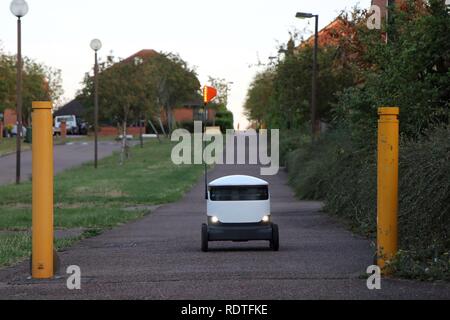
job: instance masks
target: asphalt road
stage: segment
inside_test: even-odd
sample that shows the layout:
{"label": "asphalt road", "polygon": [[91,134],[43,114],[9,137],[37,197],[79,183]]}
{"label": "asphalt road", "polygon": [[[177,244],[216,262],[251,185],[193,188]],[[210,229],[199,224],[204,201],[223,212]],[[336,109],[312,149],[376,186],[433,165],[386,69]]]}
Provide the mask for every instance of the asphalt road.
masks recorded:
{"label": "asphalt road", "polygon": [[[54,173],[56,174],[62,171],[82,164],[89,161],[93,161],[94,155],[94,142],[81,142],[76,140],[63,145],[54,145]],[[3,185],[15,182],[16,176],[16,155],[14,154],[4,156],[0,157],[0,185]],[[24,151],[21,156],[21,173],[22,181],[27,181],[31,179],[32,157],[32,151]],[[98,155],[99,159],[103,158],[110,155],[115,151],[120,150],[120,143],[109,141],[100,141],[99,144]]]}
{"label": "asphalt road", "polygon": [[[280,252],[269,251],[267,243],[210,243],[211,251],[203,254],[200,249],[200,227],[205,218],[205,205],[202,180],[179,202],[160,207],[142,219],[108,231],[97,237],[84,240],[61,254],[62,272],[59,278],[43,281],[28,280],[28,262],[0,271],[0,298],[7,299],[239,299],[450,299],[450,283],[429,283],[392,279],[382,279],[381,290],[369,291],[363,276],[368,266],[372,264],[374,250],[369,241],[348,231],[336,220],[321,212],[321,203],[297,201],[287,183],[287,177],[284,171],[275,176],[265,177],[271,184],[273,219],[280,227]],[[259,175],[258,166],[222,166],[216,166],[210,175],[210,179],[231,174]],[[81,268],[82,278],[81,290],[70,291],[66,287],[65,267],[76,264]]]}

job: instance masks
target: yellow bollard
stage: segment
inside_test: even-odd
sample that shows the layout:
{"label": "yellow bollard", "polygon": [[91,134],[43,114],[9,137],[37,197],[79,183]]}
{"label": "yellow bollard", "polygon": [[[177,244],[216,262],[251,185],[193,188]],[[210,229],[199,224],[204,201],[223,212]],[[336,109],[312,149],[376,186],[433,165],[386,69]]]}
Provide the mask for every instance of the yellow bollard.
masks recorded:
{"label": "yellow bollard", "polygon": [[32,116],[32,219],[32,278],[39,279],[45,279],[52,278],[54,274],[53,265],[53,159],[53,142],[52,117],[51,113],[52,107],[52,102],[33,102],[32,107],[33,111]]}
{"label": "yellow bollard", "polygon": [[[395,107],[385,107],[379,108],[378,135],[378,182],[377,205],[377,246],[378,266],[384,270],[388,262],[397,254],[398,248],[398,229],[397,225],[398,213],[398,166],[399,144],[399,122],[398,118],[399,112],[399,108]],[[383,271],[388,274],[388,269]]]}

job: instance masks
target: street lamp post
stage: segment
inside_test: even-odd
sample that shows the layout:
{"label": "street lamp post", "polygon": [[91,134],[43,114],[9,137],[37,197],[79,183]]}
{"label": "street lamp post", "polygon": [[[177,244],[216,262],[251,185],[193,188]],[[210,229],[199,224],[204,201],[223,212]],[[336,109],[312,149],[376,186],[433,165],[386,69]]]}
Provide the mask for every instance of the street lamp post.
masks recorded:
{"label": "street lamp post", "polygon": [[314,39],[313,62],[313,66],[312,85],[311,108],[311,116],[312,138],[314,142],[316,134],[317,127],[316,129],[317,105],[317,77],[318,69],[317,64],[318,42],[318,25],[319,15],[316,15],[309,13],[298,12],[296,15],[296,18],[304,19],[309,18],[315,18],[315,35]]}
{"label": "street lamp post", "polygon": [[102,45],[101,41],[97,39],[93,39],[90,44],[91,49],[95,51],[95,55],[94,76],[94,105],[95,103],[94,112],[94,141],[95,139],[94,146],[95,144],[94,151],[94,167],[97,168],[98,164],[98,57],[97,52],[101,49]]}
{"label": "street lamp post", "polygon": [[23,65],[22,67],[21,38],[21,18],[25,16],[28,12],[28,7],[27,3],[23,0],[13,0],[10,5],[10,9],[13,15],[14,15],[18,18],[17,23],[17,61],[16,65],[17,69],[16,92],[16,115],[17,119],[16,152],[16,184],[20,184],[21,174],[21,146],[22,124],[22,73]]}

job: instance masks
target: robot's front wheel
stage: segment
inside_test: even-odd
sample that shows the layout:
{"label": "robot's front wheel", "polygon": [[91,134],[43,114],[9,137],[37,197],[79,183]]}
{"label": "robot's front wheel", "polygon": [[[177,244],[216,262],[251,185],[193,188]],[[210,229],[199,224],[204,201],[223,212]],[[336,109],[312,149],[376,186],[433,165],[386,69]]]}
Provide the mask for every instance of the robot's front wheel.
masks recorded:
{"label": "robot's front wheel", "polygon": [[207,224],[202,224],[202,228],[201,243],[201,249],[203,252],[207,252],[208,250],[208,242],[209,238],[208,233],[208,228]]}
{"label": "robot's front wheel", "polygon": [[274,251],[278,251],[279,249],[279,236],[278,225],[274,224],[272,226],[272,240],[270,240],[270,248]]}

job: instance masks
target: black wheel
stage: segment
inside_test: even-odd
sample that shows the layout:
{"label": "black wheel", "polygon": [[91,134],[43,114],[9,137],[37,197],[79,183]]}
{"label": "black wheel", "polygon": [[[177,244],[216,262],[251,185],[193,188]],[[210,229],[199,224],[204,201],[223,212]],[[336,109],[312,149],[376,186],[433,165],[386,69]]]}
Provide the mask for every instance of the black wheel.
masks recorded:
{"label": "black wheel", "polygon": [[278,225],[274,224],[272,226],[272,239],[270,242],[270,248],[274,251],[278,251],[279,249],[279,236]]}
{"label": "black wheel", "polygon": [[208,228],[207,224],[202,224],[201,244],[201,249],[203,252],[207,252],[208,250]]}

